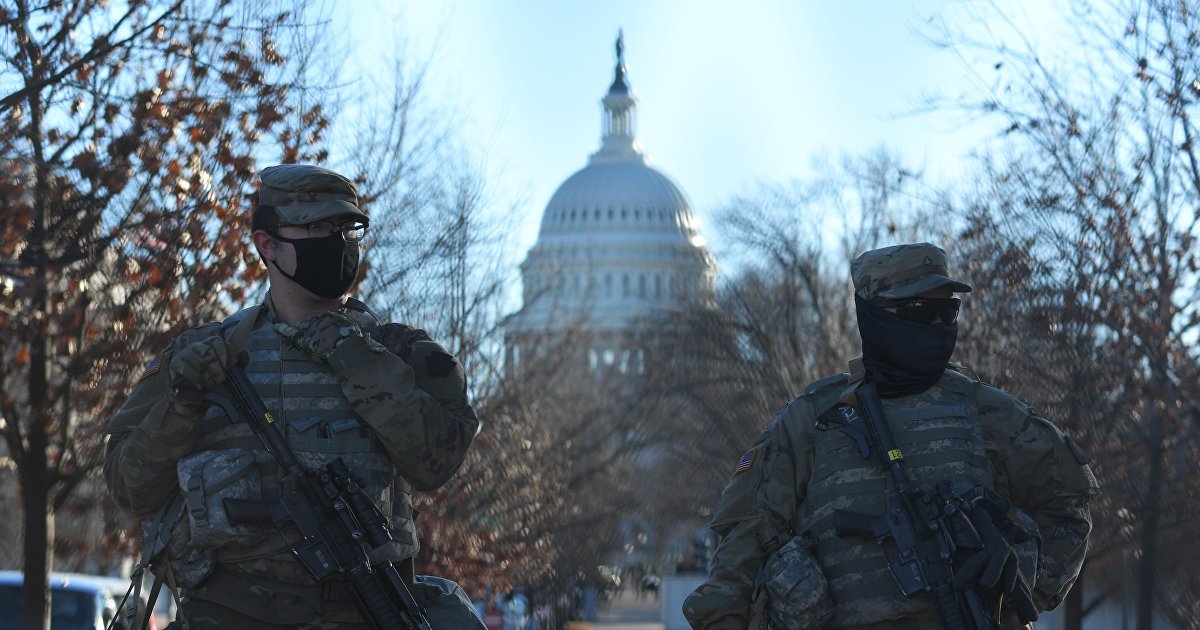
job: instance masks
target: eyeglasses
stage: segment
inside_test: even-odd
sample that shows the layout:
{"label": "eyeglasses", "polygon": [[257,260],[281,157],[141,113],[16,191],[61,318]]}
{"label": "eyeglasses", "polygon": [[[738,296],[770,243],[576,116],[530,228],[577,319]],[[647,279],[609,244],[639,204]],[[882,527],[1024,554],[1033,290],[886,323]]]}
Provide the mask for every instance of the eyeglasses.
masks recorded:
{"label": "eyeglasses", "polygon": [[270,227],[274,228],[287,227],[303,228],[307,230],[308,238],[324,238],[340,232],[345,241],[351,243],[357,243],[362,241],[368,228],[368,224],[361,221],[351,220],[338,223],[328,220],[319,220],[305,225],[277,224]]}
{"label": "eyeglasses", "polygon": [[879,305],[885,308],[893,308],[900,319],[925,324],[932,324],[936,322],[947,324],[956,322],[962,301],[958,298],[904,298],[881,301]]}

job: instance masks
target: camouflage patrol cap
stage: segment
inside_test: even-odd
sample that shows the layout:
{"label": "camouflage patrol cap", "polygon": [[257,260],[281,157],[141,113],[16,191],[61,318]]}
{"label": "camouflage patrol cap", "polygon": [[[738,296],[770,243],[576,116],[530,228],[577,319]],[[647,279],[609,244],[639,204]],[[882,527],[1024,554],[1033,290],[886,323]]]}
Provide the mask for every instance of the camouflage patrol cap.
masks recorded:
{"label": "camouflage patrol cap", "polygon": [[945,250],[928,243],[916,243],[892,246],[864,252],[851,263],[851,272],[856,295],[865,300],[888,299],[913,297],[936,288],[947,287],[954,292],[969,292],[973,289],[965,283],[951,279],[948,275]]}
{"label": "camouflage patrol cap", "polygon": [[257,194],[258,204],[252,219],[253,229],[260,229],[279,223],[302,225],[323,219],[344,215],[354,215],[364,221],[369,221],[368,214],[358,207],[357,189],[348,178],[319,166],[303,164],[285,164],[265,168],[260,175],[260,186]]}

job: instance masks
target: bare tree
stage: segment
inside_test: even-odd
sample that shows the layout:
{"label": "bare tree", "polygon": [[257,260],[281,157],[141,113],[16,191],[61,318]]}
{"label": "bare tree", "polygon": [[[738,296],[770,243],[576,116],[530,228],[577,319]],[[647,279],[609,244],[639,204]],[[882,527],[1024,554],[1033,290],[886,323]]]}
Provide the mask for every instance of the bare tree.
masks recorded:
{"label": "bare tree", "polygon": [[[1054,67],[1027,40],[1003,49],[956,34],[946,38],[961,50],[984,51],[994,57],[995,89],[973,105],[996,119],[1004,131],[1003,154],[987,165],[966,239],[978,256],[980,279],[1009,294],[1015,309],[991,310],[990,328],[1009,331],[993,343],[976,345],[981,358],[1034,350],[1039,361],[1004,357],[1025,371],[999,374],[1025,380],[1041,404],[1060,410],[1062,422],[1096,454],[1095,468],[1105,490],[1095,514],[1099,551],[1090,563],[1102,592],[1126,563],[1136,563],[1137,628],[1148,630],[1156,607],[1180,621],[1195,619],[1196,588],[1187,545],[1164,554],[1166,541],[1181,540],[1195,518],[1197,432],[1194,412],[1196,351],[1198,260],[1195,244],[1200,202],[1200,156],[1193,117],[1199,93],[1200,55],[1195,48],[1200,21],[1187,2],[1167,0],[1074,4],[1073,23],[1078,26],[1077,57],[1067,67]],[[1084,606],[1079,605],[1071,625],[1079,627]],[[1112,554],[1118,549],[1129,549],[1127,557]],[[997,311],[1013,317],[999,322]],[[1003,10],[993,7],[1003,24]]]}
{"label": "bare tree", "polygon": [[299,109],[278,36],[294,13],[226,2],[134,3],[117,7],[90,1],[39,3],[13,0],[0,6],[0,84],[5,95],[0,102],[0,205],[0,263],[5,305],[0,311],[0,415],[5,444],[18,472],[23,510],[25,590],[21,627],[48,627],[48,578],[55,539],[54,515],[98,466],[103,452],[101,423],[118,405],[129,378],[180,329],[220,313],[242,298],[246,282],[259,276],[236,224],[245,211],[242,195],[249,189],[256,156],[275,147],[285,159],[310,158],[327,124],[319,108]]}

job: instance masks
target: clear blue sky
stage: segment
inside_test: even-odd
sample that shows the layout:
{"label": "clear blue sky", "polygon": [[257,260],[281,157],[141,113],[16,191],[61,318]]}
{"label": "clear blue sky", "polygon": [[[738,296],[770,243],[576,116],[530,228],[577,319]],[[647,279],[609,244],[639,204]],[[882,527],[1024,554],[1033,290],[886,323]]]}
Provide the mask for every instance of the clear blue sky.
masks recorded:
{"label": "clear blue sky", "polygon": [[[428,92],[436,101],[458,110],[463,133],[485,156],[497,203],[518,202],[522,210],[518,238],[521,254],[533,243],[542,210],[557,186],[584,163],[600,142],[601,99],[613,77],[616,31],[623,28],[629,81],[638,100],[638,137],[652,164],[672,177],[688,196],[710,243],[721,246],[712,226],[713,212],[727,199],[761,181],[782,181],[812,175],[814,157],[863,153],[885,144],[937,184],[959,175],[963,156],[994,128],[965,124],[960,116],[913,113],[927,94],[957,94],[973,80],[963,60],[922,40],[917,32],[929,18],[961,16],[972,4],[947,0],[766,1],[532,0],[430,0],[396,3],[380,0],[361,0],[334,4],[338,22],[345,21],[357,46],[355,63],[370,64],[397,34],[408,42],[409,51],[431,57]],[[1047,22],[1039,3],[1007,4],[1021,21]]]}

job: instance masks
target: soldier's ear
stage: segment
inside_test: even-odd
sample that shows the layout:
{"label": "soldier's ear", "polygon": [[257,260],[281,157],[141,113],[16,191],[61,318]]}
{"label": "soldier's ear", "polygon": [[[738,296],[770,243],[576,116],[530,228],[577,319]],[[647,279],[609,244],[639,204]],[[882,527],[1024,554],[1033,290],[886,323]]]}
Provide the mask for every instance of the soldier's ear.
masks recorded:
{"label": "soldier's ear", "polygon": [[265,262],[275,260],[277,255],[275,249],[276,242],[274,238],[265,231],[261,230],[255,230],[252,234],[252,240],[260,258]]}

